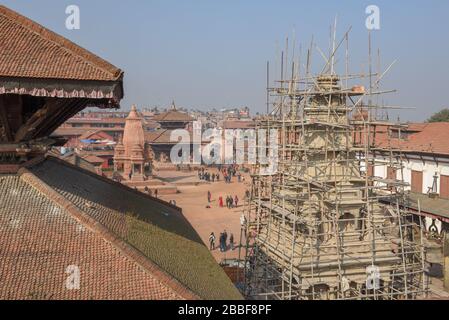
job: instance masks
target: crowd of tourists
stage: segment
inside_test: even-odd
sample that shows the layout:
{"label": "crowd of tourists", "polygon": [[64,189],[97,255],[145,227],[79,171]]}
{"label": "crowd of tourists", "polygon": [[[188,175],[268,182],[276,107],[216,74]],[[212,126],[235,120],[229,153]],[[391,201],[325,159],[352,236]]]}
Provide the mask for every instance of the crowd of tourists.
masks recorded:
{"label": "crowd of tourists", "polygon": [[[218,249],[219,247],[220,252],[225,252],[229,250],[229,248],[232,252],[235,248],[234,235],[231,233],[228,238],[228,234],[226,230],[225,230],[219,234],[219,244]],[[215,250],[216,248],[215,244],[216,238],[214,232],[212,232],[209,238],[210,250]]]}

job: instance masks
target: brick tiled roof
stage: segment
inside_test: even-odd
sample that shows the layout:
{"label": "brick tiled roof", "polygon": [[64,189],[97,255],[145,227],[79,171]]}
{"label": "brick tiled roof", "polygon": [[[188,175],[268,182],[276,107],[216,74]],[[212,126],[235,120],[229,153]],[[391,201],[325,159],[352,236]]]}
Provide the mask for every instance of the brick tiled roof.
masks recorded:
{"label": "brick tiled roof", "polygon": [[145,141],[151,144],[175,144],[178,142],[174,141],[171,141],[171,134],[174,130],[166,129],[160,129],[152,131],[145,133]]}
{"label": "brick tiled roof", "polygon": [[107,140],[113,141],[113,137],[106,133],[106,132],[104,131],[108,129],[106,128],[102,129],[90,130],[84,132],[79,138],[80,140],[89,139],[95,139],[95,137],[96,136],[97,137],[96,139]]}
{"label": "brick tiled roof", "polygon": [[87,131],[91,131],[91,129],[87,128],[80,128],[64,127],[60,127],[54,131],[54,132],[50,135],[55,137],[70,136],[80,136],[83,134]]}
{"label": "brick tiled roof", "polygon": [[189,114],[175,110],[169,110],[169,111],[158,114],[153,117],[153,120],[157,122],[190,122],[194,120]]}
{"label": "brick tiled roof", "polygon": [[383,147],[391,146],[393,148],[398,148],[405,152],[413,153],[413,152],[443,155],[449,155],[449,122],[438,122],[434,123],[411,123],[401,130],[402,139],[398,139],[397,137],[388,137],[388,131],[386,127],[378,127],[376,130],[376,145]]}
{"label": "brick tiled roof", "polygon": [[121,124],[125,124],[126,120],[126,118],[121,118],[117,117],[111,118],[104,117],[106,118],[78,117],[72,117],[65,122],[69,124],[76,123],[104,123]]}
{"label": "brick tiled roof", "polygon": [[[0,242],[8,244],[0,248],[0,298],[37,299],[174,299],[178,298],[239,299],[240,295],[224,272],[216,263],[192,227],[177,209],[165,203],[54,158],[48,159],[22,172],[20,176],[0,175]],[[67,290],[64,285],[68,276],[65,272],[68,265],[77,265],[81,273],[81,290]]]}
{"label": "brick tiled roof", "polygon": [[[112,244],[104,240],[101,235],[89,229],[73,217],[66,209],[59,206],[31,186],[19,176],[0,176],[0,241],[2,245],[0,249],[0,299],[175,299],[181,296],[160,282],[157,277],[145,271],[136,263],[124,255]],[[68,266],[77,266],[80,272],[80,290],[69,290],[66,285],[70,273],[66,273]]]}
{"label": "brick tiled roof", "polygon": [[409,142],[407,145],[408,149],[414,150],[413,149],[425,152],[429,152],[439,154],[444,154],[449,155],[449,122],[440,122],[436,123],[411,123],[408,128],[410,132],[409,137]]}
{"label": "brick tiled roof", "polygon": [[92,164],[101,164],[106,160],[94,155],[87,155],[82,157],[83,159]]}
{"label": "brick tiled roof", "polygon": [[256,125],[256,123],[252,120],[226,120],[228,121],[223,121],[222,124],[223,129],[254,129]]}
{"label": "brick tiled roof", "polygon": [[5,7],[0,5],[0,41],[1,45],[0,56],[0,76],[7,77],[19,77],[49,79],[91,80],[106,81],[116,81],[122,77],[122,71],[104,60],[33,21]]}

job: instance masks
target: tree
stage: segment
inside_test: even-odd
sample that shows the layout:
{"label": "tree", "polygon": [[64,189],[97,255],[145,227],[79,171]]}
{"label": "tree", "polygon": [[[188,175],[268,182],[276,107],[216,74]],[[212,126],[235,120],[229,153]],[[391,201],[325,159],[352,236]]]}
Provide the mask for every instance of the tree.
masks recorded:
{"label": "tree", "polygon": [[447,108],[444,109],[432,115],[428,120],[428,122],[449,122],[449,109]]}

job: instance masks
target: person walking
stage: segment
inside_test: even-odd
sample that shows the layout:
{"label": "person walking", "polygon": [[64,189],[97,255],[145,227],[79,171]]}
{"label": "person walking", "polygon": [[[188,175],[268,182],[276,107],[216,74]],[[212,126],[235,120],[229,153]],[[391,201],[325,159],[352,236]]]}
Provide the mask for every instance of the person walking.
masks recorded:
{"label": "person walking", "polygon": [[240,222],[241,228],[244,228],[246,224],[246,218],[243,212],[240,217]]}
{"label": "person walking", "polygon": [[[248,240],[247,239],[246,228],[246,218],[243,212],[240,217],[241,233],[241,235],[243,235],[245,240],[244,241]],[[243,240],[242,238],[241,241]]]}
{"label": "person walking", "polygon": [[239,199],[237,195],[235,195],[234,202],[236,209],[238,206]]}
{"label": "person walking", "polygon": [[155,194],[155,198],[158,198],[158,189],[155,189],[154,194]]}
{"label": "person walking", "polygon": [[234,237],[232,233],[230,235],[230,240],[229,238],[230,242],[230,246],[232,252],[234,249]]}
{"label": "person walking", "polygon": [[220,244],[220,251],[223,252],[224,252],[225,245],[224,234],[225,233],[221,233],[220,236],[219,240]]}
{"label": "person walking", "polygon": [[228,235],[225,229],[223,235],[224,253],[225,252],[227,251],[227,243]]}
{"label": "person walking", "polygon": [[210,251],[215,250],[215,236],[213,231],[210,235],[209,240],[210,246],[210,250],[212,250]]}
{"label": "person walking", "polygon": [[219,207],[223,208],[223,198],[221,195],[219,198]]}
{"label": "person walking", "polygon": [[209,191],[208,190],[207,195],[208,202],[210,205],[211,201],[211,192]]}

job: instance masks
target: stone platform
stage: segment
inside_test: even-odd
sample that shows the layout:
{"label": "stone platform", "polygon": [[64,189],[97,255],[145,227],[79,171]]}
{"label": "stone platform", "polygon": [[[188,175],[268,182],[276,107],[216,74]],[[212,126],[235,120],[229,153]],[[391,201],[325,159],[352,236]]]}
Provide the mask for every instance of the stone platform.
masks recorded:
{"label": "stone platform", "polygon": [[145,187],[146,187],[151,190],[152,194],[154,194],[156,189],[158,191],[158,195],[165,194],[175,194],[179,192],[177,186],[173,184],[167,183],[158,179],[159,178],[150,178],[150,179],[142,181],[136,181],[128,180],[122,181],[123,184],[131,188],[135,188],[140,191],[145,191]]}

